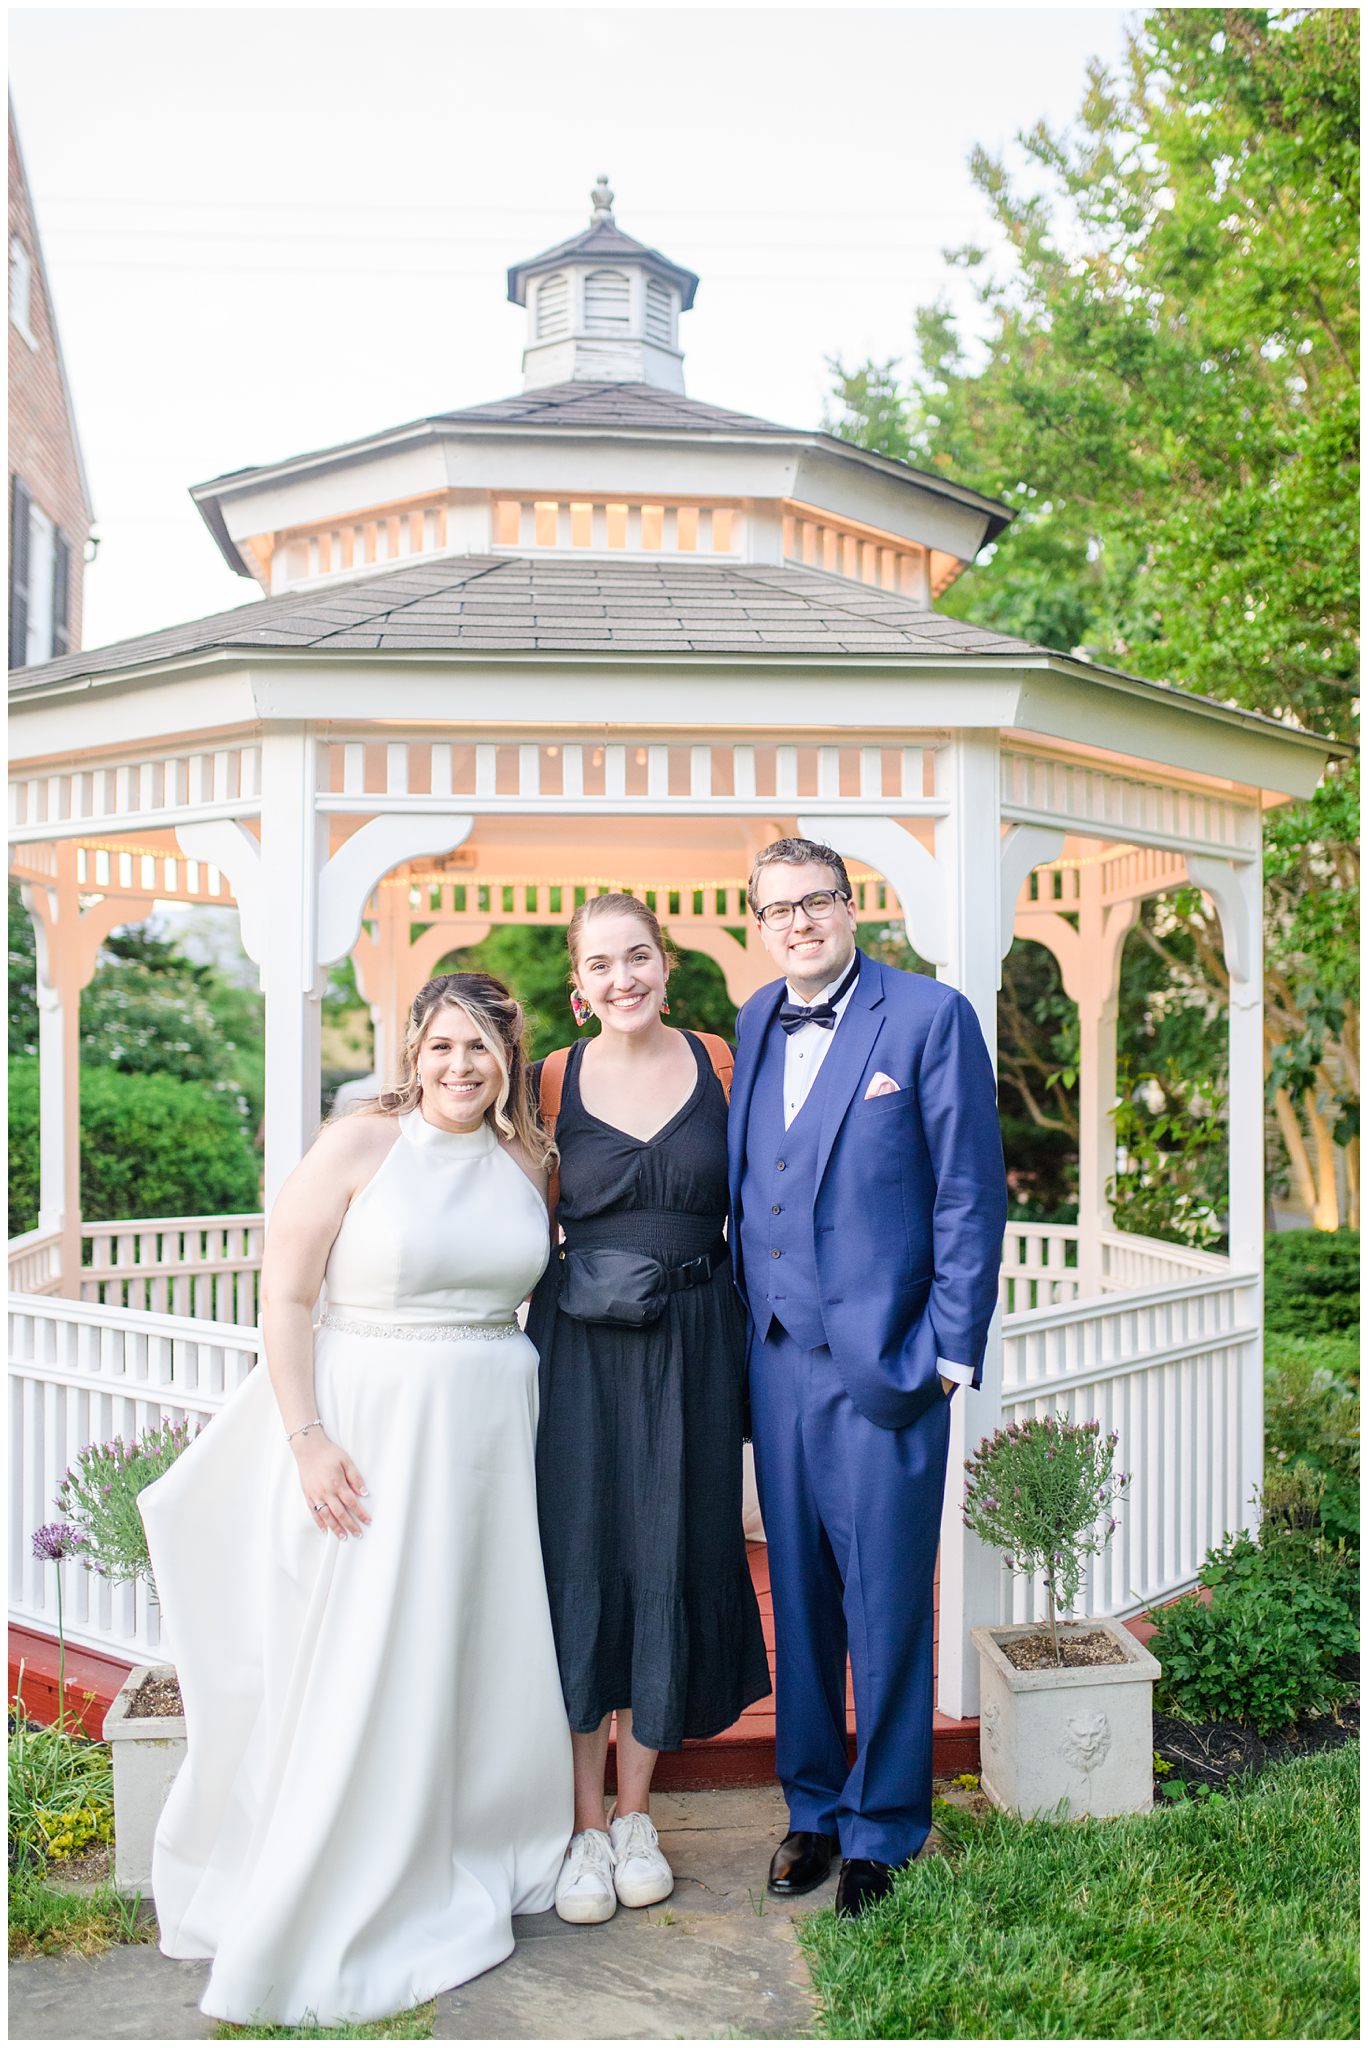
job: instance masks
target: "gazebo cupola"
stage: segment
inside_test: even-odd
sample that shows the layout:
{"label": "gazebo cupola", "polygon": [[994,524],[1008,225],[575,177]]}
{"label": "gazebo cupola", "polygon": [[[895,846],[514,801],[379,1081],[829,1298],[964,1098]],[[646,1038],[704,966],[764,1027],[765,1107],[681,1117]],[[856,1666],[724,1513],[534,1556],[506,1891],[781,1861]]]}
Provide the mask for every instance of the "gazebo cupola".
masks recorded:
{"label": "gazebo cupola", "polygon": [[644,384],[679,393],[685,389],[678,335],[679,315],[692,307],[699,278],[620,230],[612,212],[614,196],[604,174],[593,189],[590,226],[582,233],[508,270],[508,298],[528,311],[527,339],[523,356],[524,388],[528,390],[574,382]]}

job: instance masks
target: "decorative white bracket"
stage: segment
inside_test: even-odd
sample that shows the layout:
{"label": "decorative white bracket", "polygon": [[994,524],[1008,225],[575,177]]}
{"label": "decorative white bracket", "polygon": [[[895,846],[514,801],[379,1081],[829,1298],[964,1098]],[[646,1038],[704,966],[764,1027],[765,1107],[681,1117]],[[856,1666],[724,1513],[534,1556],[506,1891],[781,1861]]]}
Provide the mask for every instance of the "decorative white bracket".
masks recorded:
{"label": "decorative white bracket", "polygon": [[951,959],[950,916],[944,868],[916,837],[888,817],[826,817],[814,813],[797,820],[800,835],[822,842],[873,867],[893,885],[903,912],[909,942],[923,959],[938,967],[947,965]]}
{"label": "decorative white bracket", "polygon": [[365,907],[377,882],[400,863],[416,856],[445,854],[460,846],[473,830],[473,816],[419,812],[373,817],[348,838],[322,868],[319,880],[317,951],[319,966],[329,965],[352,951],[359,935]]}
{"label": "decorative white bracket", "polygon": [[1063,850],[1065,835],[1062,829],[1019,823],[1011,825],[1002,836],[1000,847],[1001,902],[1001,956],[1004,961],[1013,944],[1017,904],[1021,889],[1030,873],[1040,864],[1058,859]]}
{"label": "decorative white bracket", "polygon": [[260,968],[262,961],[261,890],[261,849],[259,840],[239,822],[227,818],[180,825],[176,835],[185,857],[218,869],[227,878],[237,905],[241,942],[246,955]]}
{"label": "decorative white bracket", "polygon": [[[1224,859],[1190,853],[1185,857],[1190,881],[1214,902],[1221,925],[1224,956],[1231,983],[1231,1003],[1249,1000],[1248,989],[1251,979],[1251,919],[1258,914],[1258,889],[1262,879],[1258,863],[1236,863]],[[1237,995],[1236,984],[1243,984]],[[1262,999],[1256,990],[1255,1000]]]}

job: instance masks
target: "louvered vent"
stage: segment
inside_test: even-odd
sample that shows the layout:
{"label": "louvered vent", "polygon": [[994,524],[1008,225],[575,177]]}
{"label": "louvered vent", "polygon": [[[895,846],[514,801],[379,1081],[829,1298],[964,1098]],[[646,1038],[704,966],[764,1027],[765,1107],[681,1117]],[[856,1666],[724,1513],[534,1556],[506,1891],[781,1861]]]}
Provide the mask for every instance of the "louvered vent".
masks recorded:
{"label": "louvered vent", "polygon": [[554,338],[569,330],[569,281],[566,274],[558,273],[543,279],[538,288],[537,301],[537,336],[538,340]]}
{"label": "louvered vent", "polygon": [[673,344],[672,295],[668,287],[658,279],[652,277],[647,280],[645,297],[646,307],[645,324],[648,339],[669,347]]}
{"label": "louvered vent", "polygon": [[626,275],[617,271],[601,270],[590,273],[585,281],[585,329],[589,335],[620,335],[628,332],[630,325],[630,281]]}

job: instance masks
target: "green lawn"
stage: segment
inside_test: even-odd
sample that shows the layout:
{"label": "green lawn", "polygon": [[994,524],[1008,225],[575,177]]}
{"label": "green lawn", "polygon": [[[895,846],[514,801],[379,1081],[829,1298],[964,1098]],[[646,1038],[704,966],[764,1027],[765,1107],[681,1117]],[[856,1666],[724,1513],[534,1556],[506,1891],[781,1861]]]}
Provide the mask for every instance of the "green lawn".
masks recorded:
{"label": "green lawn", "polygon": [[10,1960],[41,1955],[92,1955],[112,1947],[132,1943],[155,1943],[157,1927],[151,1917],[139,1917],[139,1897],[124,1898],[110,1882],[87,1894],[51,1887],[40,1871],[10,1873],[8,1944]]}
{"label": "green lawn", "polygon": [[956,1816],[956,1849],[913,1866],[887,1902],[854,1925],[822,1911],[799,1924],[821,2006],[820,2033],[832,2039],[1358,2038],[1358,1744],[1327,1753],[1272,1768],[1246,1792],[1213,1804],[1175,1803],[1147,1818],[1066,1825]]}
{"label": "green lawn", "polygon": [[290,2027],[266,2025],[256,2026],[238,2026],[222,2023],[215,2028],[215,2040],[262,2039],[291,2039],[314,2040],[338,2039],[431,2040],[435,2021],[435,2004],[431,2001],[422,2006],[381,2021],[334,2028],[325,2028],[305,2025]]}

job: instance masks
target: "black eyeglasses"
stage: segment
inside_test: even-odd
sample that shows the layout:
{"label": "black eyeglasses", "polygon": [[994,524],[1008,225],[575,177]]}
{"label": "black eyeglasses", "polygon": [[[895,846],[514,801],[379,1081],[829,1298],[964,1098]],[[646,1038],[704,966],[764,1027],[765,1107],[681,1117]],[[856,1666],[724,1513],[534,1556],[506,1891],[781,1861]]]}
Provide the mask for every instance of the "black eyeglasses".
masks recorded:
{"label": "black eyeglasses", "polygon": [[808,893],[795,901],[779,901],[768,904],[757,912],[758,921],[771,930],[780,931],[790,927],[796,912],[800,907],[813,922],[824,922],[832,916],[839,901],[850,902],[850,893],[846,891],[817,890]]}

